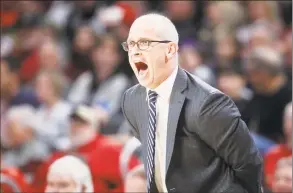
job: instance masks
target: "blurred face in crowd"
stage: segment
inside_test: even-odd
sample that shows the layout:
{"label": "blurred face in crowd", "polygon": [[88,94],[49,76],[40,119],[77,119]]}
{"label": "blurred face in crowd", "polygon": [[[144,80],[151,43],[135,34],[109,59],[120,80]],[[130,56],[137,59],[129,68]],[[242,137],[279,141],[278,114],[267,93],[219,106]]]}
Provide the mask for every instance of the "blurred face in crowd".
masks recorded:
{"label": "blurred face in crowd", "polygon": [[40,12],[42,9],[42,3],[37,1],[29,0],[25,1],[21,1],[17,2],[18,4],[18,8],[21,13],[30,14],[37,13],[35,12]]}
{"label": "blurred face in crowd", "polygon": [[213,24],[217,24],[221,22],[222,18],[220,9],[217,2],[208,2],[208,4],[206,8],[206,14],[208,18],[211,22]]}
{"label": "blurred face in crowd", "polygon": [[190,72],[193,72],[197,66],[201,65],[201,57],[195,48],[191,46],[183,46],[180,50],[180,56],[181,60],[180,63],[181,67]]}
{"label": "blurred face in crowd", "polygon": [[17,89],[17,87],[15,87],[18,83],[19,82],[19,78],[17,73],[10,70],[8,64],[5,60],[1,60],[1,64],[0,68],[1,72],[0,77],[1,93],[1,97],[10,97],[16,94],[14,89]]}
{"label": "blurred face in crowd", "polygon": [[273,182],[273,186],[272,189],[274,193],[291,193],[292,191],[292,157],[290,158],[288,158],[290,163],[283,164],[277,167],[275,175],[275,178]]}
{"label": "blurred face in crowd", "polygon": [[83,128],[88,127],[88,124],[78,117],[76,116],[75,116],[71,118],[70,121],[71,130],[70,131],[70,135],[74,137],[74,136],[78,136],[78,135],[82,129]]}
{"label": "blurred face in crowd", "polygon": [[49,76],[45,73],[43,73],[38,76],[36,80],[36,89],[37,95],[40,101],[44,102],[48,102],[51,99],[56,97],[55,91],[54,90],[52,81]]}
{"label": "blurred face in crowd", "polygon": [[237,74],[220,74],[218,78],[218,87],[220,90],[234,99],[238,99],[241,97],[241,93],[245,85],[245,83],[244,78]]}
{"label": "blurred face in crowd", "polygon": [[271,31],[265,27],[260,27],[253,31],[249,41],[250,45],[252,48],[260,46],[268,45],[272,44],[273,41]]}
{"label": "blurred face in crowd", "polygon": [[262,70],[258,70],[253,67],[252,66],[251,68],[249,63],[246,67],[246,76],[249,83],[251,83],[252,86],[254,90],[255,91],[259,93],[265,93],[267,91],[267,87],[266,86],[268,83],[268,81],[270,78],[268,74]]}
{"label": "blurred face in crowd", "polygon": [[118,50],[118,46],[117,42],[114,38],[110,37],[105,37],[102,41],[101,45],[100,45],[93,50],[93,59],[97,71],[102,73],[109,70],[112,71],[113,67],[120,63],[120,54]]}
{"label": "blurred face in crowd", "polygon": [[81,192],[81,190],[78,190],[78,187],[76,183],[70,175],[62,175],[55,173],[51,175],[50,174],[47,180],[47,184],[45,192],[48,193],[60,193]]}
{"label": "blurred face in crowd", "polygon": [[262,1],[250,1],[248,4],[248,12],[249,18],[253,21],[257,20],[258,19],[263,19],[268,18],[269,13],[268,12],[269,9],[268,2]]}
{"label": "blurred face in crowd", "polygon": [[191,17],[194,11],[194,8],[195,6],[193,1],[164,1],[165,6],[168,13],[169,18],[170,18],[175,21],[179,21],[187,19],[191,19]]}
{"label": "blurred face in crowd", "polygon": [[226,60],[230,60],[233,59],[236,53],[236,46],[235,42],[231,36],[225,35],[225,37],[221,38],[217,41],[216,48],[216,53],[218,57],[218,59]]}
{"label": "blurred face in crowd", "polygon": [[83,53],[84,53],[90,50],[93,46],[95,42],[95,36],[93,30],[88,26],[83,26],[79,28],[77,28],[77,30],[76,35],[74,39],[74,44],[75,50],[80,52]]}
{"label": "blurred face in crowd", "polygon": [[[164,28],[164,20],[155,18],[151,18],[147,16],[136,20],[131,27],[127,41],[128,46],[129,50],[128,51],[129,61],[132,68],[140,84],[145,87],[151,88],[155,88],[159,85],[170,75],[177,64],[176,60],[175,62],[178,47],[175,42],[164,43],[148,42],[153,40],[158,41],[165,41],[164,31],[169,30]],[[140,50],[137,45],[136,42],[139,42],[140,46]],[[146,25],[146,23],[151,23],[154,25]]]}
{"label": "blurred face in crowd", "polygon": [[76,116],[75,116],[70,119],[70,139],[72,146],[73,147],[77,147],[84,144],[88,143],[88,141],[92,140],[95,136],[96,131],[95,129],[91,127],[91,125],[80,118]]}
{"label": "blurred face in crowd", "polygon": [[83,162],[80,158],[70,155],[66,155],[54,161],[50,166],[47,173],[47,183],[45,191],[47,193],[62,193],[69,192],[76,193],[93,192],[93,187],[90,169],[87,164]]}
{"label": "blurred face in crowd", "polygon": [[43,40],[44,36],[42,29],[39,27],[36,26],[28,28],[20,29],[18,33],[19,43],[19,49],[24,52],[33,50],[34,49],[38,46],[40,45]]}
{"label": "blurred face in crowd", "polygon": [[4,140],[8,142],[7,144],[4,144],[9,147],[13,147],[18,146],[24,144],[29,141],[32,137],[33,135],[32,130],[31,128],[22,126],[19,122],[20,121],[15,120],[11,119],[13,120],[8,120],[7,124],[7,128],[5,128],[6,133],[5,134],[6,139]]}
{"label": "blurred face in crowd", "polygon": [[57,45],[53,42],[49,40],[46,40],[41,46],[39,51],[40,63],[41,67],[43,68],[52,69],[57,68],[59,64],[58,59],[58,54]]}

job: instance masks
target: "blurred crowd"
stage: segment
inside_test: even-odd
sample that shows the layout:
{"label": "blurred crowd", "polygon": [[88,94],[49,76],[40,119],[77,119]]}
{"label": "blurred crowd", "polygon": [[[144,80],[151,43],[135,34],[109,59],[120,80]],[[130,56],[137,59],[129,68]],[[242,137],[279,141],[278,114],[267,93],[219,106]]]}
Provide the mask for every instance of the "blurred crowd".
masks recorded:
{"label": "blurred crowd", "polygon": [[[1,187],[1,191],[42,192],[56,188],[66,190],[71,183],[50,181],[51,169],[55,171],[63,170],[64,175],[73,175],[78,182],[83,172],[77,172],[80,163],[69,156],[77,157],[88,166],[92,180],[90,186],[96,192],[145,192],[145,176],[143,170],[139,143],[133,139],[121,111],[120,102],[123,91],[137,83],[129,65],[127,53],[121,48],[121,43],[127,39],[129,28],[136,17],[150,11],[163,13],[173,21],[180,35],[180,66],[230,96],[238,107],[264,159],[264,190],[269,193],[288,193],[292,191],[292,1],[149,1],[95,1],[91,0],[75,1],[51,1],[1,1]],[[50,165],[59,162],[58,166]]]}

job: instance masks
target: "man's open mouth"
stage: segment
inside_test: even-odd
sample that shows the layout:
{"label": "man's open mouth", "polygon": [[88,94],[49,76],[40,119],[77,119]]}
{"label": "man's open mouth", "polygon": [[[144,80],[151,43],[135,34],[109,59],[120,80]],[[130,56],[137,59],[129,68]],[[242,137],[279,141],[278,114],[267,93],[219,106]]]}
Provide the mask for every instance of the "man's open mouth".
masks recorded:
{"label": "man's open mouth", "polygon": [[141,71],[143,71],[147,70],[148,66],[146,63],[142,62],[136,62],[135,65],[138,71],[139,74]]}

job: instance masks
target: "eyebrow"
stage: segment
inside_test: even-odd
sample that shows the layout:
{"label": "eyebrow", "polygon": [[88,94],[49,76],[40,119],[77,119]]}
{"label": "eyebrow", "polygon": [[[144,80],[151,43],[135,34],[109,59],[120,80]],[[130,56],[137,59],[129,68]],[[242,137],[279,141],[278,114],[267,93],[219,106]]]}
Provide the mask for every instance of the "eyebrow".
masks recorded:
{"label": "eyebrow", "polygon": [[[152,38],[144,37],[139,38],[137,41],[142,40],[152,40]],[[127,39],[126,42],[133,41],[134,41],[134,40],[130,38],[131,39]]]}

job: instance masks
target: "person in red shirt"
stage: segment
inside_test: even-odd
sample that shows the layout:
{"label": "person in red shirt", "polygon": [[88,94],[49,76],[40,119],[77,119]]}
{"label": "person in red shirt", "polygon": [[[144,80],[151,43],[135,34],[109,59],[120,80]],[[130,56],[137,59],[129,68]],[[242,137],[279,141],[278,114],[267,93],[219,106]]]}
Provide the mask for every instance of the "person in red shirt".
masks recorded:
{"label": "person in red shirt", "polygon": [[81,159],[74,156],[68,155],[54,161],[50,166],[47,176],[47,183],[45,193],[58,192],[79,192],[86,193],[84,192],[90,193],[94,191],[93,187],[92,176],[89,168],[87,164]]}
{"label": "person in red shirt", "polygon": [[29,193],[31,190],[30,184],[26,181],[25,176],[18,168],[10,167],[3,167],[5,168],[1,168],[0,177],[0,188],[1,192],[6,193],[24,192]]}
{"label": "person in red shirt", "polygon": [[264,157],[264,167],[265,181],[269,188],[271,189],[275,174],[278,161],[282,159],[282,158],[291,157],[292,155],[292,102],[286,106],[284,113],[284,127],[285,143],[277,145],[273,147],[268,151]]}
{"label": "person in red shirt", "polygon": [[292,157],[287,157],[289,158],[282,158],[282,159],[278,161],[274,178],[272,185],[272,192],[275,193],[292,193]]}
{"label": "person in red shirt", "polygon": [[[96,128],[99,128],[99,119],[96,118],[97,112],[93,109],[82,105],[74,109],[71,117],[70,126],[71,124],[70,133],[71,149],[65,152],[57,152],[53,154],[49,160],[40,166],[35,174],[34,179],[32,184],[35,192],[44,192],[46,184],[46,176],[50,165],[56,160],[66,155],[73,154],[82,157],[86,161],[90,168],[92,175],[94,187],[94,192],[111,192],[123,190],[123,179],[119,167],[119,161],[120,153],[123,148],[123,144],[113,143],[112,139],[97,132]],[[129,163],[130,169],[141,163],[134,155]]]}

